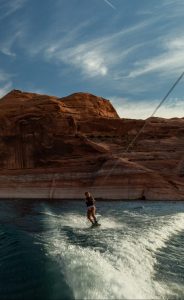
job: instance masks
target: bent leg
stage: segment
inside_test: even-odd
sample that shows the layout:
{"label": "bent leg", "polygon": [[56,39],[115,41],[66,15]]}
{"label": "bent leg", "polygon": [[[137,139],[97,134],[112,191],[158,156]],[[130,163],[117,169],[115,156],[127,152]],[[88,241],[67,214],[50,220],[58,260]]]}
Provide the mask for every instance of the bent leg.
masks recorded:
{"label": "bent leg", "polygon": [[87,213],[87,218],[93,225],[93,221],[92,214],[91,210],[88,210]]}

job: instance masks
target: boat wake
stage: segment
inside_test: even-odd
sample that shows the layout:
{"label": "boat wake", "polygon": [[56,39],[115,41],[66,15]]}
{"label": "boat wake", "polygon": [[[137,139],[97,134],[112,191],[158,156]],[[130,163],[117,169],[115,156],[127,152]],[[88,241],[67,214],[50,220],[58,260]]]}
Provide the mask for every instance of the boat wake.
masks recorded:
{"label": "boat wake", "polygon": [[72,291],[75,299],[162,299],[174,296],[173,292],[166,282],[163,282],[157,279],[155,268],[158,262],[156,256],[157,252],[165,247],[169,239],[181,232],[184,228],[184,213],[179,213],[169,216],[158,216],[149,220],[147,215],[141,215],[142,223],[147,225],[140,228],[137,225],[129,227],[125,220],[117,222],[115,218],[103,218],[101,227],[92,231],[82,215],[75,213],[66,213],[59,216],[52,214],[49,210],[44,212],[47,216],[47,222],[52,230],[43,237],[46,250],[49,256],[58,263],[68,285]]}

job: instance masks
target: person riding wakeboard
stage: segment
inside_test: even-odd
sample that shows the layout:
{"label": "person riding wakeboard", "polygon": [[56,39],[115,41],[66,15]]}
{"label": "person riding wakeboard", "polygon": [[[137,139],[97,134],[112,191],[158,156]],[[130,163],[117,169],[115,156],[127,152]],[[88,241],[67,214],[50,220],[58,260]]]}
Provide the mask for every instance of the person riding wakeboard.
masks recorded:
{"label": "person riding wakeboard", "polygon": [[96,213],[95,200],[92,195],[88,192],[85,192],[85,194],[86,200],[85,198],[87,209],[87,218],[92,224],[93,225],[101,225],[99,224],[98,224],[95,214]]}

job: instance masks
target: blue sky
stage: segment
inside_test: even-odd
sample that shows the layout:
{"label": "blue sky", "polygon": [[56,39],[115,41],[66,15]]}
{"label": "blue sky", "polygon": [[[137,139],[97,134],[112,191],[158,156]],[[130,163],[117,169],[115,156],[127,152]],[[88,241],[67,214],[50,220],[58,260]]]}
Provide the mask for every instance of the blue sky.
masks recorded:
{"label": "blue sky", "polygon": [[[174,82],[184,70],[184,0],[0,0],[0,97],[12,89],[55,95],[61,97],[76,92],[88,92],[111,100],[121,117],[138,118],[147,118]],[[176,88],[163,107],[157,112],[157,116],[170,117],[184,117],[184,78]]]}

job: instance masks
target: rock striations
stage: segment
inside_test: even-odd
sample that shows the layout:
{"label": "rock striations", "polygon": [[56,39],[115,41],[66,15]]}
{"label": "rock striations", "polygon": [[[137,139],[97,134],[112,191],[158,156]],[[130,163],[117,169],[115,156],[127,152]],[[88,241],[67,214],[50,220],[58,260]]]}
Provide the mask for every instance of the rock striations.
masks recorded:
{"label": "rock striations", "polygon": [[98,198],[105,199],[122,199],[131,200],[135,199],[158,200],[184,200],[184,118],[165,119],[159,118],[151,118],[146,120],[146,126],[135,143],[127,152],[127,148],[144,124],[144,120],[121,119],[109,101],[100,97],[85,93],[78,93],[62,98],[23,92],[14,89],[0,100],[0,198],[33,198],[66,199],[83,198],[84,191],[89,190]]}

